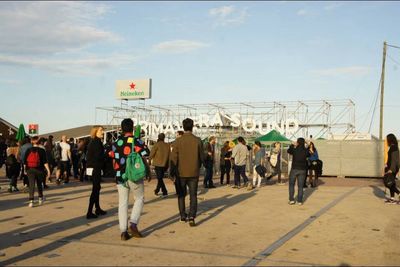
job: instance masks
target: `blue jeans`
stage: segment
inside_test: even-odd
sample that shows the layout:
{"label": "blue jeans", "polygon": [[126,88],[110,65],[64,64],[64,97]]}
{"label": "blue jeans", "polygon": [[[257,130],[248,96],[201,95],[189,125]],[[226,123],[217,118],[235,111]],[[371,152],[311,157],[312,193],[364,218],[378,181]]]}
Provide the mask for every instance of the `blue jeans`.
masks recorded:
{"label": "blue jeans", "polygon": [[298,193],[297,198],[297,202],[302,202],[303,200],[303,190],[304,182],[306,177],[307,171],[305,170],[292,169],[290,172],[289,177],[289,201],[294,201],[294,189],[296,180],[297,178]]}
{"label": "blue jeans", "polygon": [[213,175],[213,162],[211,161],[207,161],[205,164],[205,173],[204,182],[203,184],[205,188],[208,187],[212,187],[213,185],[213,179],[212,181]]}
{"label": "blue jeans", "polygon": [[245,172],[246,168],[246,165],[241,166],[235,165],[234,166],[234,182],[236,186],[240,186],[240,175],[243,179],[243,181],[245,185],[248,183],[248,177],[247,177]]}

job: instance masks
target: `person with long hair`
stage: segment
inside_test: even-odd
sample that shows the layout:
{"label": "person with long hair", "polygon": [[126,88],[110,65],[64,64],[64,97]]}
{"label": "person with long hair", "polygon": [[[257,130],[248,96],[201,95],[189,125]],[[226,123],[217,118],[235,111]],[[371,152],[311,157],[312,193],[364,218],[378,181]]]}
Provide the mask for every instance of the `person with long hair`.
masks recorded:
{"label": "person with long hair", "polygon": [[[308,149],[309,153],[309,166],[308,170],[309,176],[309,183],[311,187],[315,187],[317,186],[318,176],[318,172],[317,170],[318,166],[318,162],[319,158],[318,151],[315,146],[313,142],[310,142]],[[307,187],[306,181],[305,182],[305,186],[303,187]]]}
{"label": "person with long hair", "polygon": [[7,177],[10,179],[10,183],[9,187],[8,192],[12,192],[19,191],[17,187],[17,180],[20,173],[21,168],[20,159],[18,158],[19,152],[19,147],[16,141],[12,139],[6,151],[7,155],[6,162],[7,173]]}
{"label": "person with long hair", "polygon": [[396,136],[393,134],[389,134],[386,136],[386,140],[388,147],[389,147],[387,156],[387,160],[384,171],[386,176],[392,181],[391,185],[388,187],[390,191],[390,199],[388,199],[384,202],[391,204],[398,203],[395,199],[395,193],[400,195],[400,192],[396,185],[395,177],[399,171],[399,155],[398,142]]}
{"label": "person with long hair", "polygon": [[220,174],[221,172],[220,180],[220,184],[223,185],[224,177],[226,173],[226,185],[228,185],[230,184],[230,180],[231,164],[231,160],[232,150],[229,145],[229,141],[226,141],[221,149],[220,156]]}
{"label": "person with long hair", "polygon": [[[90,197],[88,209],[86,217],[88,219],[96,218],[100,215],[105,215],[106,211],[102,210],[100,207],[99,198],[101,186],[101,172],[103,167],[104,161],[104,147],[102,141],[104,135],[104,131],[103,127],[99,126],[93,126],[90,133],[91,139],[88,145],[87,156],[87,169],[92,169],[92,191]],[[93,205],[96,209],[94,214],[93,212]]]}

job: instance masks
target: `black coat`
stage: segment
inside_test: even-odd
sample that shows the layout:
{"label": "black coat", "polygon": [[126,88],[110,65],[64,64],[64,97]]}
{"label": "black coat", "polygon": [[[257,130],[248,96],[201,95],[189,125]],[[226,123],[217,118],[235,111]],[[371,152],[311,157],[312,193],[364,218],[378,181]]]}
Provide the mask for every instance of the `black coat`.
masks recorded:
{"label": "black coat", "polygon": [[301,146],[294,147],[294,145],[291,145],[288,150],[288,153],[292,155],[293,156],[292,165],[292,169],[303,170],[307,170],[308,166],[307,159],[309,156],[309,150],[304,147],[299,147]]}
{"label": "black coat", "polygon": [[95,137],[94,139],[91,139],[88,145],[87,152],[87,168],[91,168],[102,169],[104,164],[105,156],[104,147],[102,142],[99,138]]}

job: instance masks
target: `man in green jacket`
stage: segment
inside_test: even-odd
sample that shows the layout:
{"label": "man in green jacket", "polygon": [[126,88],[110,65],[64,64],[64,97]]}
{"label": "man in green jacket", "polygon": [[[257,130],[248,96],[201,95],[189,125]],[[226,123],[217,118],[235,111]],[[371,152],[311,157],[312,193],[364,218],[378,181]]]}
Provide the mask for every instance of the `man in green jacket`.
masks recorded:
{"label": "man in green jacket", "polygon": [[187,192],[187,186],[189,189],[190,200],[189,223],[191,227],[195,226],[195,220],[197,209],[197,192],[199,177],[199,170],[204,161],[203,146],[200,138],[192,134],[193,126],[193,120],[187,117],[183,122],[184,134],[176,140],[171,153],[171,162],[176,169],[177,174],[176,183],[177,185],[178,203],[181,220],[182,222],[186,222],[188,217],[185,211],[185,199]]}

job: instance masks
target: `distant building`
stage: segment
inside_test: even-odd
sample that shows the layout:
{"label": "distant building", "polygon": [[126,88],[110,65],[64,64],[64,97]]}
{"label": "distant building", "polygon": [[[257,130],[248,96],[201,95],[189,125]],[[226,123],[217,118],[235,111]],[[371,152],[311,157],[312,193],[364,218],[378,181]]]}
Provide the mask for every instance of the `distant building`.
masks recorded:
{"label": "distant building", "polygon": [[[50,135],[52,135],[55,142],[59,142],[60,141],[62,136],[66,135],[68,139],[72,137],[72,138],[77,139],[82,139],[89,138],[90,136],[90,131],[94,125],[87,125],[85,126],[84,126],[73,128],[42,134],[39,136],[42,136],[46,138]],[[102,125],[104,129],[105,134],[104,137],[104,141],[118,134],[118,126],[106,125]]]}
{"label": "distant building", "polygon": [[14,138],[15,138],[18,130],[18,128],[5,120],[2,118],[0,118],[0,136],[4,137],[5,139]]}

